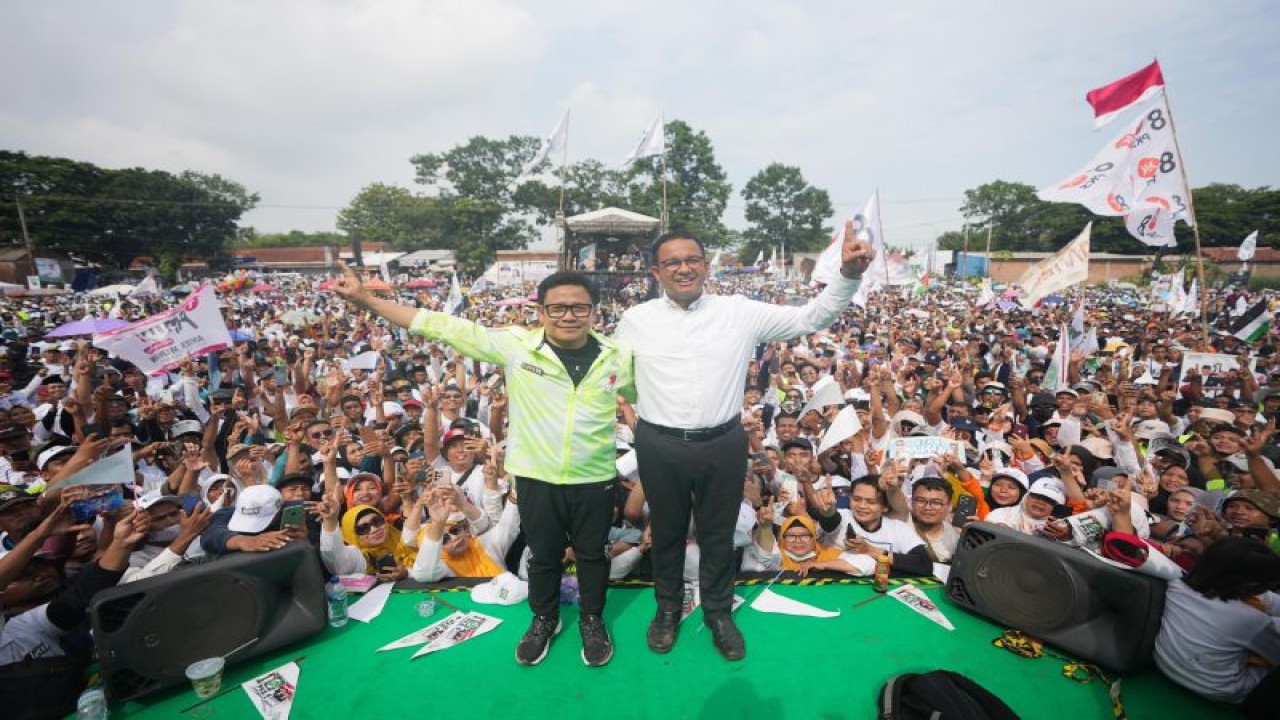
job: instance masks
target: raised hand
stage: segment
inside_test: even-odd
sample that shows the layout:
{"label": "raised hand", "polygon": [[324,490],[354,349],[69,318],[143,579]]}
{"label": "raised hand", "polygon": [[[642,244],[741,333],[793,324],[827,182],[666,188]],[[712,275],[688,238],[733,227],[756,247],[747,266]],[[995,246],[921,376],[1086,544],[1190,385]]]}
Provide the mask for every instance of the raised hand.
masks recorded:
{"label": "raised hand", "polygon": [[859,279],[869,266],[877,253],[871,244],[857,239],[852,220],[846,220],[841,255],[842,262],[841,273],[845,277],[851,279]]}
{"label": "raised hand", "polygon": [[337,265],[342,273],[335,281],[333,288],[343,299],[353,303],[360,304],[367,298],[367,293],[359,276],[343,261],[338,261]]}

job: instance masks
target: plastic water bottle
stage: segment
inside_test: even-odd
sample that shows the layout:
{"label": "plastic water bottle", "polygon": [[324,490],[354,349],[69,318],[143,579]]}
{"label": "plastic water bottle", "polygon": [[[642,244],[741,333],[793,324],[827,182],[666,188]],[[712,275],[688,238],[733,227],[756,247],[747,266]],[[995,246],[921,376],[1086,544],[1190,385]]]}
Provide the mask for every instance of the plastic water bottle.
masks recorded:
{"label": "plastic water bottle", "polygon": [[347,592],[336,575],[331,577],[325,588],[325,593],[328,606],[328,622],[331,627],[342,627],[348,623]]}
{"label": "plastic water bottle", "polygon": [[99,687],[92,687],[87,689],[80,695],[77,703],[76,716],[77,720],[107,720],[109,716],[107,703],[103,689]]}

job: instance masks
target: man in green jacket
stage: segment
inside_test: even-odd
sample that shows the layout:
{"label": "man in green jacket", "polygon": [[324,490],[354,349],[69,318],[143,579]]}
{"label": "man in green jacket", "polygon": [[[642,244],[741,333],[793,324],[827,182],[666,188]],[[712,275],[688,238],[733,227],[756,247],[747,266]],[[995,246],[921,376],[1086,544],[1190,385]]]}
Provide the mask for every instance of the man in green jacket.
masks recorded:
{"label": "man in green jacket", "polygon": [[[604,666],[613,656],[613,644],[602,618],[609,570],[605,549],[614,510],[616,396],[635,399],[631,352],[592,330],[600,294],[590,279],[578,272],[560,271],[541,281],[536,292],[541,329],[487,328],[448,314],[419,309],[369,295],[356,274],[343,265],[343,276],[334,287],[346,300],[420,336],[441,340],[466,356],[503,366],[509,397],[509,426],[506,468],[515,476],[520,520],[531,555],[529,566],[529,602],[535,617],[516,649],[516,661],[531,666],[544,659],[551,640],[560,630],[559,591],[565,547],[573,546],[579,581],[582,657],[587,666]],[[445,528],[433,521],[426,526],[427,537],[438,541]]]}

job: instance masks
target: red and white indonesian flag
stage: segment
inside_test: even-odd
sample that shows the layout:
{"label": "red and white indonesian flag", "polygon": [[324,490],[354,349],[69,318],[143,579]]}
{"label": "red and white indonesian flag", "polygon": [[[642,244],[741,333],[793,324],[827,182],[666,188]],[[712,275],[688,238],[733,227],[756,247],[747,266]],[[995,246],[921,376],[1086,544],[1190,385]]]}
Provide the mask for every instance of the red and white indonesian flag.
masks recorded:
{"label": "red and white indonesian flag", "polygon": [[1102,87],[1089,91],[1085,98],[1095,111],[1095,128],[1101,127],[1129,108],[1142,103],[1163,92],[1164,81],[1158,61],[1154,61],[1150,65],[1134,73]]}
{"label": "red and white indonesian flag", "polygon": [[212,285],[205,284],[186,298],[183,303],[146,319],[93,336],[93,345],[133,363],[147,375],[157,375],[175,368],[185,359],[224,349],[233,344]]}
{"label": "red and white indonesian flag", "polygon": [[1123,132],[1111,140],[1081,169],[1063,180],[1037,192],[1038,198],[1050,202],[1071,202],[1083,205],[1096,214],[1106,216],[1124,216],[1130,235],[1151,246],[1176,246],[1173,228],[1176,219],[1194,225],[1189,203],[1190,194],[1186,184],[1165,98],[1161,96]]}
{"label": "red and white indonesian flag", "polygon": [[1086,280],[1088,275],[1091,229],[1092,223],[1089,223],[1073,241],[1053,255],[1028,268],[1016,283],[1025,291],[1018,301],[1029,307],[1044,297]]}

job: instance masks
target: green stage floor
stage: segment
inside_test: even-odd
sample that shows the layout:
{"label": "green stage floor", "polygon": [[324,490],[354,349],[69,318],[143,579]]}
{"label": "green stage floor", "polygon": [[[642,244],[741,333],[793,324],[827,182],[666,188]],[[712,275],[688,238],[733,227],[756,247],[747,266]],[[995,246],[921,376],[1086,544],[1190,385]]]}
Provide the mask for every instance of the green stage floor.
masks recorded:
{"label": "green stage floor", "polygon": [[[1061,662],[1053,658],[1023,659],[989,644],[1002,630],[943,601],[941,585],[926,589],[957,629],[950,632],[889,597],[854,609],[852,605],[875,594],[868,585],[775,586],[776,593],[842,614],[831,619],[764,614],[743,606],[736,615],[749,644],[746,661],[728,664],[718,656],[697,612],[684,623],[675,649],[663,657],[646,650],[644,633],[655,607],[650,588],[612,588],[606,617],[615,638],[616,656],[606,668],[586,668],[581,661],[575,608],[564,608],[565,629],[541,665],[531,668],[515,665],[513,648],[530,620],[527,606],[473,605],[467,592],[444,592],[437,595],[464,610],[474,609],[505,620],[497,629],[456,647],[410,661],[414,648],[378,653],[374,650],[429,623],[416,615],[417,592],[393,593],[381,616],[368,625],[356,622],[227,670],[224,689],[303,655],[292,718],[454,717],[519,719],[734,718],[804,719],[876,717],[876,694],[886,679],[898,673],[943,668],[967,674],[1002,698],[1026,720],[1112,718],[1102,683],[1079,684],[1061,676]],[[1131,719],[1229,718],[1235,715],[1180,689],[1152,669],[1124,680],[1124,699]],[[184,713],[197,699],[186,685],[117,708],[112,717],[147,718],[258,718],[246,694],[240,688]],[[737,593],[752,600],[759,586],[740,586]],[[450,611],[439,605],[432,622]]]}

